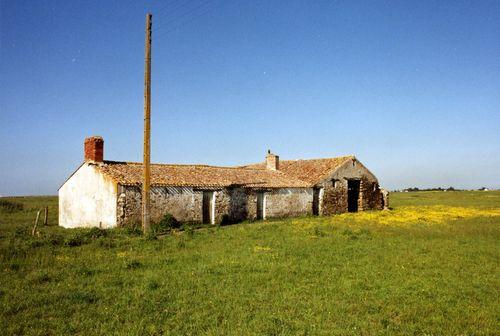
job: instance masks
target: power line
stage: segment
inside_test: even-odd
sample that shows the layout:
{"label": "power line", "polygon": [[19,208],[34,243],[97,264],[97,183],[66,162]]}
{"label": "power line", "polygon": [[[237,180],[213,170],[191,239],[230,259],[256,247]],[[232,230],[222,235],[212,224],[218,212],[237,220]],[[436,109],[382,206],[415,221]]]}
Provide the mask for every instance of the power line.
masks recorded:
{"label": "power line", "polygon": [[[222,5],[222,1],[216,6],[211,6],[212,4],[217,3],[217,0],[211,3],[209,1],[201,5],[194,8],[188,12],[186,12],[182,15],[177,17],[163,25],[163,28],[170,28],[163,31],[155,36],[157,38],[165,35],[181,27],[206,14],[212,10],[214,10]],[[199,9],[203,9],[195,15],[190,16]],[[183,19],[187,18],[187,20]]]}
{"label": "power line", "polygon": [[[189,0],[184,2],[183,4],[181,0],[177,0],[179,1],[173,1],[173,2],[162,7],[155,13],[155,17],[160,17],[165,11],[169,9],[169,13],[174,12],[178,9],[190,3]],[[169,7],[171,4],[175,4],[173,7],[169,8]]]}
{"label": "power line", "polygon": [[202,2],[197,5],[193,7],[186,6],[182,6],[178,7],[177,13],[173,11],[170,19],[165,20],[163,24],[158,28],[155,30],[158,31],[165,28],[172,24],[181,20],[187,16],[188,16],[194,13],[201,8],[206,7],[204,6],[210,5],[210,0],[208,1]]}

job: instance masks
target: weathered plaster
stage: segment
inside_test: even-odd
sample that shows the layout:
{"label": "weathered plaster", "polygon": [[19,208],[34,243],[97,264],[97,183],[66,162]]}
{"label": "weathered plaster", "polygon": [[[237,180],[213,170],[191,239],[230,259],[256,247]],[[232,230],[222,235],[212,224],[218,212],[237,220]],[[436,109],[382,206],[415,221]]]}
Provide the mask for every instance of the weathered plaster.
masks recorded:
{"label": "weathered plaster", "polygon": [[264,218],[295,217],[293,216],[312,215],[313,192],[313,188],[282,188],[280,189],[274,189],[265,193],[264,210]]}
{"label": "weathered plaster", "polygon": [[[120,185],[99,172],[93,164],[84,163],[67,181],[60,189],[60,225],[66,227],[83,227],[100,226],[104,228],[125,225],[129,222],[141,221],[141,187]],[[234,186],[214,190],[211,213],[214,225],[226,220],[236,222],[248,219],[253,220],[257,218],[257,196],[259,192],[264,192],[263,207],[263,218],[291,217],[312,214],[314,193],[312,188],[290,188],[260,189],[246,188]],[[347,188],[348,180],[355,179],[360,181],[360,190],[358,202],[358,210],[382,209],[384,205],[384,196],[379,187],[376,177],[356,159],[346,162],[314,186],[319,189],[318,203],[319,215],[330,215],[348,211]],[[203,191],[192,187],[170,187],[152,186],[151,191],[151,206],[150,211],[152,221],[158,221],[168,212],[181,222],[201,222],[203,218]],[[385,195],[385,205],[388,206],[388,195]]]}
{"label": "weathered plaster", "polygon": [[[177,220],[185,222],[198,221],[202,221],[202,205],[203,191],[197,191],[190,187],[165,187],[153,186],[151,188],[150,205],[151,221],[159,221],[166,213],[171,213]],[[118,226],[122,226],[131,221],[139,221],[141,214],[141,203],[142,195],[140,186],[122,186],[118,186],[117,217]]]}
{"label": "weathered plaster", "polygon": [[[159,220],[165,213],[171,213],[177,220],[185,222],[202,222],[202,191],[197,191],[192,188],[168,187],[151,187],[151,217],[153,221]],[[233,222],[256,218],[257,191],[238,187],[214,190],[214,206],[211,210],[214,224],[222,223],[224,217]],[[282,189],[273,189],[265,191],[264,212],[267,218],[306,215],[312,213],[312,188],[284,188]],[[124,225],[129,221],[140,221],[141,205],[141,191],[139,187],[131,186],[119,186],[117,205],[118,226]]]}
{"label": "weathered plaster", "polygon": [[85,162],[64,184],[59,190],[59,225],[67,228],[82,227],[95,227],[110,228],[116,226],[116,210],[117,188],[116,183],[99,172],[94,165]]}

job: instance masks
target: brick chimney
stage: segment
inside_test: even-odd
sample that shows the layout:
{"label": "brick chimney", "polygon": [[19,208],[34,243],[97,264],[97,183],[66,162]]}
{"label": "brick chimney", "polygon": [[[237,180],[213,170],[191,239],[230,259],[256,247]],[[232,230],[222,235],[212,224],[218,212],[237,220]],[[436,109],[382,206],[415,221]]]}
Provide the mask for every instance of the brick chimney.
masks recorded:
{"label": "brick chimney", "polygon": [[87,137],[84,142],[84,155],[85,161],[103,162],[103,158],[104,142],[103,138],[99,136],[94,136],[90,137]]}
{"label": "brick chimney", "polygon": [[269,149],[268,152],[266,156],[266,169],[273,170],[279,170],[279,156],[274,154],[273,155]]}

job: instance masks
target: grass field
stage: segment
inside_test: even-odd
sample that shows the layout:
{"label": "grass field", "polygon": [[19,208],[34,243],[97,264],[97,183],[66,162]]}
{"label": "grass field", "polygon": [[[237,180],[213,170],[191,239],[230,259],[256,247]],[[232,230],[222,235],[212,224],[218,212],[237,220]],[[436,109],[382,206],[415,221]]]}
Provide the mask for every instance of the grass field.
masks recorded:
{"label": "grass field", "polygon": [[[500,287],[500,192],[424,192],[391,194],[391,211],[348,214],[326,217],[273,220],[184,232],[154,240],[147,240],[124,230],[66,230],[56,226],[57,197],[12,198],[8,200],[24,204],[24,210],[4,208],[0,212],[0,329],[3,335],[58,335],[69,334],[92,335],[426,335],[500,335],[499,291]],[[31,237],[30,232],[37,209],[49,205],[49,226],[40,228],[39,236]]]}

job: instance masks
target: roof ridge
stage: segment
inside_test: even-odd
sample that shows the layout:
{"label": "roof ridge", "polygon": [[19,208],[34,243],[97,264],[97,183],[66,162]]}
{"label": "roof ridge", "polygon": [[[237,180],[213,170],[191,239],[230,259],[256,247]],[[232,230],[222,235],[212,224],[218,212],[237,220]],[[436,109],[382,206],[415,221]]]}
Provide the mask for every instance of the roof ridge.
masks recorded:
{"label": "roof ridge", "polygon": [[[192,164],[172,163],[151,163],[151,165],[160,166],[184,167],[201,167],[212,168],[233,169],[241,169],[245,167],[237,166],[222,166],[203,164]],[[105,164],[117,164],[136,165],[140,165],[144,164],[142,162],[122,161],[121,161],[106,160],[102,162]]]}
{"label": "roof ridge", "polygon": [[[280,159],[280,162],[289,162],[310,161],[328,160],[335,159],[342,159],[353,158],[356,156],[353,154],[348,154],[350,155],[345,155],[333,157],[316,158],[304,159],[292,159],[284,160]],[[265,165],[266,161],[260,161],[262,162],[250,163],[249,163],[237,166],[237,167],[250,168],[256,169],[255,166],[264,165]]]}
{"label": "roof ridge", "polygon": [[[266,169],[265,162],[255,164],[236,166],[219,166],[203,164],[157,163],[152,163],[152,185],[204,186],[223,186],[237,185],[275,187],[311,187],[343,165],[351,159],[356,159],[354,155],[345,155],[336,157],[312,159],[283,160],[283,168],[278,170]],[[120,183],[141,184],[143,162],[117,161],[107,160],[100,163],[88,163],[94,165],[104,173]]]}
{"label": "roof ridge", "polygon": [[340,159],[345,159],[355,157],[355,155],[351,154],[347,155],[345,155],[334,157],[315,158],[305,159],[298,159],[282,160],[279,161],[283,162],[288,162],[307,161],[316,161],[321,160]]}
{"label": "roof ridge", "polygon": [[[213,168],[236,169],[258,169],[253,167],[253,166],[265,163],[265,161],[261,162],[234,166],[224,166],[204,164],[175,163],[151,163],[151,165],[164,166],[185,166],[204,167]],[[351,154],[350,155],[346,155],[334,157],[319,158],[303,159],[299,159],[279,160],[282,162],[287,162],[310,161],[324,160],[337,159],[343,159],[355,157],[355,155]],[[142,162],[127,161],[105,160],[102,162],[105,164],[121,164],[138,165],[142,165]],[[278,169],[277,172],[281,172]]]}

